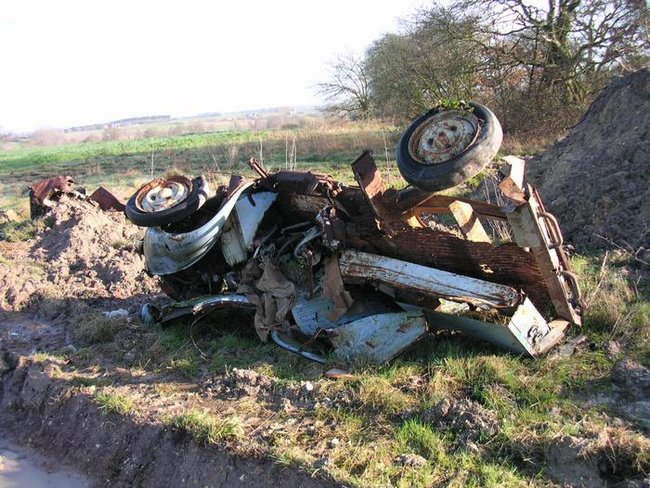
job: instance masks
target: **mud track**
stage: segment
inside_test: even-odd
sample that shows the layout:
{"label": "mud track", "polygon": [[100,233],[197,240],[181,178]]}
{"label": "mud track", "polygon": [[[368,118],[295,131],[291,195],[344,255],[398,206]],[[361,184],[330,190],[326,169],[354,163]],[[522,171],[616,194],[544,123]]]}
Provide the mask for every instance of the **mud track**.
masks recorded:
{"label": "mud track", "polygon": [[0,394],[0,434],[21,444],[25,443],[62,464],[71,466],[87,475],[93,486],[129,487],[194,486],[209,487],[232,486],[317,487],[341,486],[331,481],[279,465],[265,459],[245,458],[234,456],[214,446],[200,445],[186,435],[172,431],[161,424],[140,421],[134,416],[103,415],[90,395],[82,393],[70,394],[70,388],[47,373],[47,362],[39,363],[25,357],[5,353],[3,359],[9,366],[2,379]]}

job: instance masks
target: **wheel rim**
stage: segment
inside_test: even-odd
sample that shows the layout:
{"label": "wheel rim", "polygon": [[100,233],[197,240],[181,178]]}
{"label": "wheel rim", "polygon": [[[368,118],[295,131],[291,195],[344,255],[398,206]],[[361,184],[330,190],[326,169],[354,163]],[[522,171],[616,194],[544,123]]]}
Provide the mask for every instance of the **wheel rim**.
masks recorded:
{"label": "wheel rim", "polygon": [[152,181],[143,187],[138,193],[136,200],[137,207],[143,212],[152,213],[163,211],[178,205],[186,199],[190,193],[192,188],[192,184],[190,179],[182,176],[173,176],[175,177],[164,178]]}
{"label": "wheel rim", "polygon": [[409,139],[408,150],[412,158],[422,164],[430,165],[443,163],[457,156],[467,149],[475,140],[479,131],[479,120],[473,113],[454,110],[437,112],[420,123]]}

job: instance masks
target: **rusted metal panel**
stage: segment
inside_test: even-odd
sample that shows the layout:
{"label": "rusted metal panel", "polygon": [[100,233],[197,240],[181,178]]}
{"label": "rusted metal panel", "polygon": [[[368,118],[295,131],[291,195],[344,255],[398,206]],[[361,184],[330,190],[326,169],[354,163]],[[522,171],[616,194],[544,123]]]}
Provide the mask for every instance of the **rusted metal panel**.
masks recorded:
{"label": "rusted metal panel", "polygon": [[343,360],[350,361],[364,360],[377,364],[382,364],[406,349],[426,333],[427,327],[423,311],[411,311],[379,314],[366,317],[336,328],[326,330],[327,335],[334,347],[334,353]]}
{"label": "rusted metal panel", "polygon": [[467,317],[434,312],[428,314],[430,326],[436,329],[443,329],[456,330],[492,343],[518,354],[526,354],[534,357],[545,352],[563,337],[551,328],[534,306],[530,300],[526,299],[517,309],[515,313],[510,319],[507,325],[494,324]]}
{"label": "rusted metal panel", "polygon": [[512,308],[522,301],[522,296],[518,291],[510,287],[415,264],[400,260],[372,254],[350,250],[346,250],[341,255],[339,262],[342,276],[344,281],[380,284],[422,295],[433,299],[444,298],[453,301],[468,303],[481,307]]}
{"label": "rusted metal panel", "polygon": [[65,193],[73,192],[74,188],[74,183],[73,179],[67,176],[58,176],[41,180],[32,184],[30,188],[30,214],[32,219],[43,215],[51,208],[53,204],[52,200],[55,200]]}
{"label": "rusted metal panel", "polygon": [[377,231],[369,228],[365,221],[366,217],[359,217],[355,222],[353,228],[349,223],[347,233],[350,247],[363,251],[401,259],[414,263],[506,285],[518,289],[522,289],[531,299],[538,309],[546,311],[552,305],[536,261],[533,255],[513,243],[508,243],[497,246],[486,243],[468,241],[440,230],[431,228],[415,229],[409,228],[401,229],[391,239],[386,238]]}
{"label": "rusted metal panel", "polygon": [[30,188],[36,201],[40,205],[44,205],[48,199],[55,195],[72,191],[74,184],[73,179],[67,176],[58,176],[41,180],[34,183]]}
{"label": "rusted metal panel", "polygon": [[387,224],[391,217],[391,213],[384,200],[384,194],[386,189],[381,176],[372,157],[367,150],[352,164],[353,174],[374,214],[382,223]]}
{"label": "rusted metal panel", "polygon": [[463,234],[468,240],[476,242],[486,242],[490,244],[491,240],[478,219],[471,205],[465,202],[455,201],[449,205],[449,209],[457,222]]}
{"label": "rusted metal panel", "polygon": [[283,193],[291,193],[301,195],[319,195],[332,197],[340,192],[340,186],[328,175],[317,173],[294,171],[286,171],[282,170],[261,179],[259,182],[260,187],[266,189]]}
{"label": "rusted metal panel", "polygon": [[125,204],[108,190],[100,186],[88,197],[90,201],[91,200],[96,202],[102,210],[106,211],[109,210],[113,210],[123,212],[125,208]]}
{"label": "rusted metal panel", "polygon": [[568,262],[561,247],[562,241],[561,234],[554,219],[547,214],[536,191],[531,187],[527,187],[528,200],[514,209],[508,216],[515,240],[519,246],[529,248],[537,264],[548,294],[558,317],[568,320],[576,324],[581,324],[581,316],[576,306],[580,298],[578,290],[571,286],[573,282],[565,279],[564,274],[568,268]]}

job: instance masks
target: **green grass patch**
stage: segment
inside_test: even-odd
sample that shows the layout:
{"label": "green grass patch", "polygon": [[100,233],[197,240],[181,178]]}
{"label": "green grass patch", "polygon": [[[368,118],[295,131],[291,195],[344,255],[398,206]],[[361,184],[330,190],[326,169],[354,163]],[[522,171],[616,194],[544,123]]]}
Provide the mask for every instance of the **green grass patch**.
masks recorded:
{"label": "green grass patch", "polygon": [[447,456],[446,451],[447,447],[447,443],[443,437],[429,426],[423,424],[416,420],[411,419],[403,423],[397,434],[397,440],[403,444],[404,448],[423,457],[428,460],[437,463],[443,463],[447,462]]}
{"label": "green grass patch", "polygon": [[126,415],[133,410],[134,404],[132,400],[122,395],[109,392],[98,392],[95,396],[96,402],[98,403],[99,407],[103,414],[116,413],[122,415]]}
{"label": "green grass patch", "polygon": [[175,430],[189,434],[195,439],[200,442],[208,444],[212,444],[224,439],[237,438],[243,436],[243,431],[241,424],[231,419],[227,420],[202,412],[195,410],[191,410],[184,413],[172,416],[168,421],[169,425]]}
{"label": "green grass patch", "polygon": [[0,225],[0,241],[13,242],[20,242],[27,241],[34,238],[38,232],[42,231],[45,227],[45,223],[43,219],[35,219],[33,220],[26,220],[15,222],[7,222]]}

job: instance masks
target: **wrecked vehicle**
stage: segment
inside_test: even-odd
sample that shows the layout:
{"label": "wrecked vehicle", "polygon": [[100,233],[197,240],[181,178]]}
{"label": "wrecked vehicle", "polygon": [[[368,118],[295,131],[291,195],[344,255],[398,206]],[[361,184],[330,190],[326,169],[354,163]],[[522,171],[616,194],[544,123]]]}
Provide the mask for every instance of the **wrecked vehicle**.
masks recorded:
{"label": "wrecked vehicle", "polygon": [[[259,178],[231,177],[230,184],[212,190],[206,178],[171,177],[154,180],[137,191],[125,205],[128,219],[147,228],[143,245],[147,273],[160,277],[163,290],[176,301],[160,309],[148,304],[142,309],[145,322],[165,325],[184,316],[199,319],[217,310],[239,310],[250,313],[259,338],[322,364],[332,355],[341,361],[383,363],[406,349],[429,332],[443,329],[460,331],[489,341],[516,353],[538,357],[559,342],[570,324],[581,324],[581,298],[576,278],[570,271],[557,220],[545,210],[537,191],[524,179],[524,161],[511,157],[509,174],[498,187],[507,202],[504,206],[434,193],[457,185],[479,173],[496,156],[502,137],[500,124],[490,109],[471,102],[465,109],[436,108],[414,121],[401,137],[397,151],[398,168],[410,185],[402,190],[386,188],[370,152],[364,151],[351,165],[358,186],[345,185],[324,174],[294,171],[269,172],[254,159],[249,163]],[[499,221],[511,239],[496,239],[486,231],[488,221]],[[450,225],[436,223],[443,213]]]}
{"label": "wrecked vehicle", "polygon": [[88,196],[85,189],[80,187],[76,187],[76,183],[70,176],[58,176],[39,180],[31,185],[29,189],[30,209],[30,218],[34,219],[46,215],[58,203],[61,198],[65,196],[69,198],[93,202],[103,210],[115,210],[121,212],[125,210],[125,205],[115,196],[105,188],[100,186]]}

